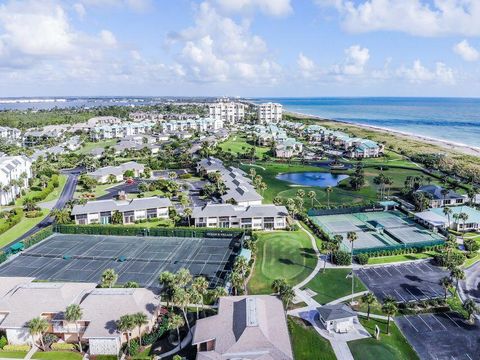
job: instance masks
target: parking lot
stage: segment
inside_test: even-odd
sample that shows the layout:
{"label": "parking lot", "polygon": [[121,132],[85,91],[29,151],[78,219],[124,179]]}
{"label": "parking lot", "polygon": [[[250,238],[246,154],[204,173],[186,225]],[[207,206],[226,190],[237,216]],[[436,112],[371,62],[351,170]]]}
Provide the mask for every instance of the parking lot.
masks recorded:
{"label": "parking lot", "polygon": [[145,287],[158,287],[157,279],[160,272],[165,271],[175,272],[181,268],[188,268],[192,274],[206,276],[209,280],[212,287],[223,285],[238,250],[238,243],[234,240],[223,238],[144,237],[126,236],[79,235],[56,234],[23,252],[18,256],[0,266],[0,276],[23,276],[34,277],[39,280],[64,281],[99,282],[103,271],[109,268],[115,269],[119,276],[118,283],[134,281]]}
{"label": "parking lot", "polygon": [[443,297],[445,292],[439,282],[441,278],[449,275],[449,272],[426,261],[403,264],[378,266],[363,268],[355,272],[356,274],[368,288],[382,302],[388,295],[394,298],[399,302],[412,302]]}
{"label": "parking lot", "polygon": [[437,314],[426,314],[396,317],[395,322],[419,355],[420,359],[445,360],[470,360],[479,359],[480,349],[480,326],[478,320],[473,325],[466,322],[459,314],[452,312]]}

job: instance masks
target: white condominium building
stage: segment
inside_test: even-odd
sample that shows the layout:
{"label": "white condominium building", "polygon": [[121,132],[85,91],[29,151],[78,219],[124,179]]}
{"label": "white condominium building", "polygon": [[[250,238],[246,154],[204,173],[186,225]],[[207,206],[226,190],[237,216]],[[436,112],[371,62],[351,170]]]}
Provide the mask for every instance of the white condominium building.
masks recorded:
{"label": "white condominium building", "polygon": [[220,101],[209,105],[209,117],[215,119],[221,120],[225,123],[230,125],[239,122],[243,121],[245,116],[245,105],[241,103],[237,102]]}
{"label": "white condominium building", "polygon": [[21,136],[21,132],[19,129],[7,127],[0,127],[0,138],[9,141],[13,141],[18,140]]}
{"label": "white condominium building", "polygon": [[263,103],[258,106],[257,114],[258,116],[258,123],[262,124],[265,123],[277,123],[282,120],[282,116],[283,108],[281,104],[269,102],[270,103]]}
{"label": "white condominium building", "polygon": [[177,120],[173,120],[160,123],[161,130],[165,133],[169,133],[181,131],[187,131],[189,130],[202,132],[211,131],[215,131],[223,128],[223,120],[219,119],[209,118],[201,118],[199,119]]}
{"label": "white condominium building", "polygon": [[155,124],[151,122],[145,122],[135,123],[131,122],[129,123],[125,123],[113,125],[107,125],[96,127],[91,130],[91,136],[93,140],[100,140],[118,138],[124,138],[130,136],[149,133]]}
{"label": "white condominium building", "polygon": [[28,181],[32,176],[32,169],[31,171],[32,164],[31,160],[24,156],[5,156],[0,158],[0,205],[7,205],[13,201],[20,194],[22,189],[28,187]]}

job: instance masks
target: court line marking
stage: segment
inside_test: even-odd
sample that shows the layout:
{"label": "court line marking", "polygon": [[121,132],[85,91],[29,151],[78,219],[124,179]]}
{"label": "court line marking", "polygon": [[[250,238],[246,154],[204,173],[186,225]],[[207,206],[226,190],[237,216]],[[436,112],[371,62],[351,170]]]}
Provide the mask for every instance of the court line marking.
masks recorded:
{"label": "court line marking", "polygon": [[429,285],[427,285],[433,293],[433,294],[438,296],[441,295],[442,295],[442,294],[438,292]]}
{"label": "court line marking", "polygon": [[469,353],[465,353],[465,354],[468,358],[468,359],[472,360],[472,358],[467,354]]}
{"label": "court line marking", "polygon": [[457,327],[462,328],[455,322],[456,321],[452,319],[448,314],[449,313],[445,313],[445,314]]}
{"label": "court line marking", "polygon": [[427,322],[426,324],[426,322],[419,314],[418,316],[430,330],[430,331],[434,331],[433,330]]}

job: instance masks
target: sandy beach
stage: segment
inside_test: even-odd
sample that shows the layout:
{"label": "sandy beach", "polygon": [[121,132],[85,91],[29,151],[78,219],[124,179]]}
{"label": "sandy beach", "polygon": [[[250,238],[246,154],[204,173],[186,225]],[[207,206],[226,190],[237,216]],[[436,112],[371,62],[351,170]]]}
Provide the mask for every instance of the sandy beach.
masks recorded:
{"label": "sandy beach", "polygon": [[465,154],[480,157],[480,147],[475,147],[460,143],[443,140],[421,135],[395,130],[388,128],[380,127],[364,124],[336,120],[323,118],[319,116],[291,111],[284,111],[285,114],[288,114],[302,118],[310,118],[325,121],[329,121],[367,129],[379,132],[386,133],[395,134],[401,137],[418,140],[427,143],[452,151],[456,151]]}

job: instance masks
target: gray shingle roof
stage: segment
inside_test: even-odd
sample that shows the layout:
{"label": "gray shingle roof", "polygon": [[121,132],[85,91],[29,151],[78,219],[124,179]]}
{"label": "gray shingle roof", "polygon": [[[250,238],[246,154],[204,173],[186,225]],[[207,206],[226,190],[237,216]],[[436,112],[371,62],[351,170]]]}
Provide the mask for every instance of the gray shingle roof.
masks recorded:
{"label": "gray shingle roof", "polygon": [[322,318],[326,321],[332,320],[343,319],[353,317],[358,315],[354,312],[351,308],[344,304],[336,304],[332,305],[327,305],[316,308]]}
{"label": "gray shingle roof", "polygon": [[172,205],[170,200],[168,198],[152,197],[144,198],[118,201],[112,199],[106,200],[90,201],[83,205],[75,205],[72,210],[72,215],[86,214],[91,213],[96,213],[104,211],[118,211],[123,212],[128,211],[170,207]]}
{"label": "gray shingle roof", "polygon": [[192,213],[192,218],[203,217],[234,216],[241,217],[274,217],[287,216],[288,212],[285,206],[278,206],[269,204],[265,205],[251,205],[246,207],[240,206],[236,206],[229,204],[208,204],[202,207],[194,207]]}

